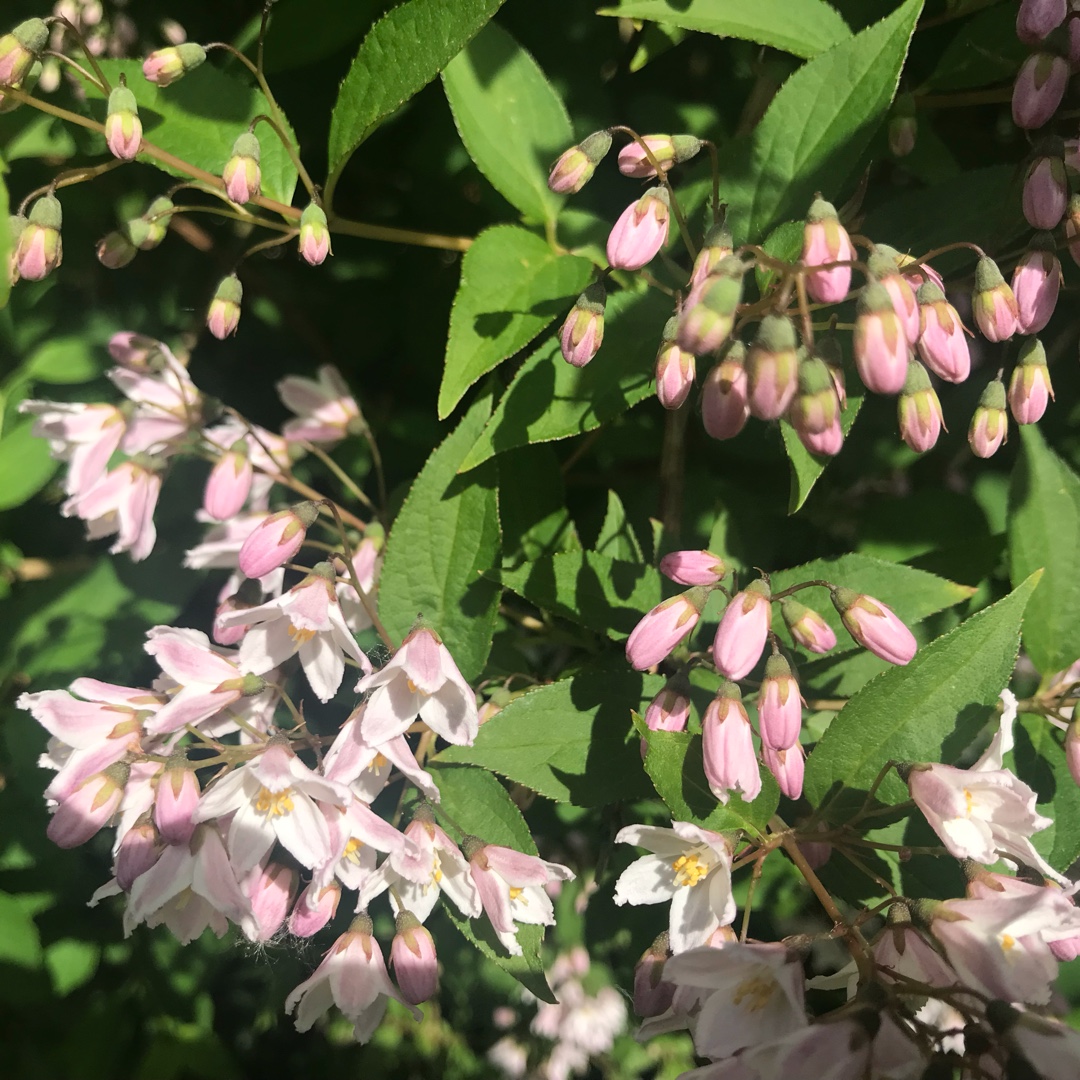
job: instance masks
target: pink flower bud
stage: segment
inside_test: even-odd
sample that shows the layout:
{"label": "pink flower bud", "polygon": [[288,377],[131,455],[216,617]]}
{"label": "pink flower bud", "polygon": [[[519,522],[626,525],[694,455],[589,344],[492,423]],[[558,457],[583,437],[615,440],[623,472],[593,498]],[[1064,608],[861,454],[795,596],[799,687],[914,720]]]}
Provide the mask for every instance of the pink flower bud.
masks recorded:
{"label": "pink flower bud", "polygon": [[837,303],[844,299],[850,287],[852,267],[848,266],[828,266],[833,263],[854,261],[855,252],[847,232],[840,223],[835,208],[819,196],[812,203],[806,219],[802,260],[807,267],[821,267],[806,275],[806,288],[813,299],[821,303]]}
{"label": "pink flower bud", "polygon": [[920,315],[915,293],[910,282],[900,271],[900,253],[886,245],[876,245],[867,261],[871,276],[881,284],[889,295],[894,309],[903,327],[909,345],[914,345],[918,338],[920,330]]}
{"label": "pink flower bud", "polygon": [[665,576],[678,583],[690,586],[704,586],[715,585],[725,576],[727,569],[722,559],[708,550],[684,550],[669,553],[660,560],[659,569]]}
{"label": "pink flower bud", "polygon": [[636,670],[645,670],[659,663],[682,641],[698,622],[710,590],[704,587],[693,588],[658,605],[645,615],[628,637],[626,645],[627,660]]}
{"label": "pink flower bud", "polygon": [[693,353],[681,348],[675,340],[678,319],[671,318],[665,328],[663,339],[657,355],[655,373],[657,398],[665,409],[676,410],[684,404],[692,388],[696,373],[696,361]]}
{"label": "pink flower bud", "polygon": [[649,705],[645,714],[645,723],[650,730],[673,731],[686,731],[691,706],[689,683],[685,676],[679,675],[669,680]]}
{"label": "pink flower bud", "polygon": [[781,612],[785,622],[795,642],[810,651],[819,654],[825,654],[835,647],[836,643],[835,633],[821,615],[790,597],[786,597],[781,602]]}
{"label": "pink flower bud", "polygon": [[1066,19],[1067,11],[1066,0],[1022,0],[1016,19],[1016,34],[1020,41],[1033,45],[1040,42]]}
{"label": "pink flower bud", "polygon": [[133,94],[125,85],[120,85],[111,92],[108,102],[107,116],[105,123],[105,133],[108,149],[117,159],[131,161],[137,156],[142,138],[142,125],[138,115],[137,103]]}
{"label": "pink flower bud", "polygon": [[664,933],[658,937],[650,947],[641,957],[635,967],[634,974],[633,1006],[635,1014],[643,1018],[658,1016],[667,1011],[671,1006],[675,991],[675,985],[663,980],[664,965],[670,954],[668,933]]}
{"label": "pink flower bud", "polygon": [[45,49],[49,41],[50,31],[46,23],[40,18],[33,18],[20,23],[10,32],[0,37],[0,85],[9,86],[18,86],[29,72],[36,59]]}
{"label": "pink flower bud", "polygon": [[45,195],[35,201],[25,226],[22,230],[15,251],[16,266],[19,276],[25,280],[36,281],[44,278],[61,264],[63,251],[60,231],[62,226],[62,209],[58,200],[51,195]]}
{"label": "pink flower bud", "polygon": [[706,234],[702,246],[695,259],[688,286],[691,291],[717,270],[722,261],[733,254],[733,241],[730,231],[723,221],[711,226]]}
{"label": "pink flower bud", "polygon": [[1050,401],[1054,396],[1047,365],[1045,351],[1038,338],[1032,337],[1025,340],[1019,353],[1017,365],[1013,371],[1008,392],[1008,403],[1014,419],[1019,424],[1037,423],[1042,417]]}
{"label": "pink flower bud", "polygon": [[195,772],[181,755],[177,763],[168,765],[159,779],[154,803],[153,818],[161,837],[169,844],[187,844],[194,833],[195,825],[193,818],[202,791]]}
{"label": "pink flower bud", "polygon": [[240,135],[235,141],[231,155],[224,168],[222,176],[228,198],[234,202],[242,205],[250,201],[259,194],[261,182],[260,157],[260,146],[257,138],[252,131],[248,131]]}
{"label": "pink flower bud", "polygon": [[560,347],[564,360],[576,367],[583,367],[593,359],[601,346],[604,333],[604,315],[606,303],[606,288],[601,280],[590,285],[578,298],[564,322],[560,336]]}
{"label": "pink flower bud", "polygon": [[403,999],[410,1004],[417,1005],[434,997],[438,987],[438,963],[434,943],[430,933],[409,911],[401,910],[397,917],[397,931],[391,947],[391,961]]}
{"label": "pink flower bud", "polygon": [[765,672],[757,704],[759,719],[759,733],[764,744],[776,750],[784,750],[798,742],[802,719],[802,702],[798,684],[786,659],[776,652],[766,663]]}
{"label": "pink flower bud", "polygon": [[108,234],[100,240],[96,246],[96,254],[99,262],[108,269],[120,269],[130,264],[138,253],[138,248],[123,232],[116,230]]}
{"label": "pink flower bud", "polygon": [[1056,307],[1062,278],[1060,263],[1054,253],[1054,239],[1048,234],[1042,234],[1034,239],[1032,248],[1021,259],[1014,270],[1011,285],[1017,305],[1019,331],[1026,334],[1036,334],[1045,328]]}
{"label": "pink flower bud", "polygon": [[162,343],[152,338],[133,332],[125,331],[114,334],[110,339],[107,346],[111,359],[119,365],[138,372],[159,371],[162,359]]}
{"label": "pink flower bud", "polygon": [[309,265],[316,266],[321,265],[332,252],[330,236],[326,214],[318,205],[313,202],[306,207],[301,216],[298,243],[300,254]]}
{"label": "pink flower bud", "polygon": [[856,365],[861,379],[869,390],[883,394],[897,394],[902,389],[907,373],[910,350],[904,328],[893,306],[892,300],[885,287],[872,279],[859,296],[853,346]]}
{"label": "pink flower bud", "polygon": [[973,312],[979,329],[989,341],[996,342],[1006,340],[1016,334],[1018,315],[1017,303],[1011,289],[1005,282],[995,262],[984,255],[978,262],[975,275],[975,288],[972,299]]}
{"label": "pink flower bud", "polygon": [[219,284],[209,307],[207,317],[207,327],[215,337],[222,340],[235,333],[239,322],[243,292],[242,284],[234,273],[223,279]]}
{"label": "pink flower bud", "polygon": [[275,513],[261,522],[245,540],[239,552],[238,563],[242,572],[249,578],[260,578],[288,561],[298,552],[304,541],[307,529],[313,524],[318,515],[318,509],[313,502],[301,502],[285,510]]}
{"label": "pink flower bud", "polygon": [[666,188],[658,186],[650,189],[623,212],[612,229],[607,242],[607,260],[612,268],[631,271],[641,269],[654,258],[667,240],[670,215],[669,198]]}
{"label": "pink flower bud", "polygon": [[1014,85],[1012,99],[1012,114],[1014,123],[1020,128],[1028,130],[1040,128],[1048,122],[1060,104],[1069,79],[1069,62],[1064,57],[1048,52],[1035,52],[1022,64]]}
{"label": "pink flower bud", "polygon": [[843,445],[843,432],[838,416],[824,431],[816,432],[796,431],[804,447],[812,454],[822,457],[832,457],[839,453]]}
{"label": "pink flower bud", "polygon": [[766,644],[771,624],[771,605],[769,585],[763,580],[757,580],[733,596],[722,616],[715,635],[712,649],[714,661],[718,671],[732,681],[744,678],[756,665]]}
{"label": "pink flower bud", "polygon": [[917,361],[912,360],[909,364],[909,369],[902,393],[898,400],[898,418],[901,436],[906,444],[917,453],[924,453],[935,445],[944,427],[943,416],[939,399],[932,386],[925,368]]}
{"label": "pink flower bud", "polygon": [[[646,135],[642,140],[665,173],[675,165],[691,159],[698,153],[703,145],[702,141],[692,136]],[[627,176],[642,179],[655,177],[657,172],[639,141],[633,141],[622,148],[618,156],[618,165],[620,172]]]}
{"label": "pink flower bud", "polygon": [[218,521],[225,521],[235,516],[242,508],[250,492],[254,476],[254,469],[248,454],[246,440],[240,439],[235,442],[230,449],[221,455],[209,474],[204,491],[203,507],[208,515]]}
{"label": "pink flower bud", "polygon": [[846,588],[836,588],[832,590],[832,599],[846,629],[856,641],[882,659],[897,665],[907,665],[917,650],[916,640],[905,624],[885,605],[873,598]]}
{"label": "pink flower bud", "polygon": [[740,342],[736,341],[722,360],[712,367],[703,384],[701,402],[703,426],[710,437],[720,440],[733,438],[742,430],[749,416],[747,375],[744,366],[745,346]]}
{"label": "pink flower bud", "polygon": [[1071,777],[1080,786],[1080,718],[1074,718],[1067,729],[1065,741],[1065,758]]}
{"label": "pink flower bud", "polygon": [[1000,379],[994,379],[986,388],[981,396],[969,429],[968,440],[972,451],[981,458],[989,458],[997,451],[1007,437],[1006,395],[1004,386]]}
{"label": "pink flower bud", "polygon": [[155,826],[148,820],[141,820],[125,833],[117,849],[114,865],[114,873],[119,887],[125,892],[129,892],[136,879],[155,865],[163,850]]}
{"label": "pink flower bud", "polygon": [[792,323],[785,316],[769,315],[763,318],[758,333],[747,354],[748,402],[751,414],[762,420],[776,420],[786,412],[798,388],[798,360],[796,352],[796,335]]}
{"label": "pink flower bud", "polygon": [[269,862],[265,868],[258,865],[254,867],[242,885],[250,900],[254,924],[247,932],[251,940],[265,942],[272,940],[284,924],[291,905],[297,881],[296,871],[279,863]]}
{"label": "pink flower bud", "polygon": [[798,741],[788,748],[777,750],[763,742],[762,756],[765,766],[774,777],[782,793],[789,799],[798,800],[802,794],[805,763],[804,752]]}
{"label": "pink flower bud", "polygon": [[1031,227],[1042,230],[1052,230],[1060,223],[1065,214],[1068,200],[1068,185],[1064,162],[1061,156],[1041,156],[1036,158],[1030,167],[1024,182],[1022,201],[1024,215]]}
{"label": "pink flower bud", "polygon": [[742,295],[742,279],[745,268],[740,259],[730,256],[722,260],[714,273],[692,288],[684,303],[679,319],[677,337],[680,347],[698,356],[717,351],[727,341],[733,328],[736,311]]}
{"label": "pink flower bud", "polygon": [[838,424],[841,407],[832,373],[827,363],[818,356],[810,355],[802,358],[798,368],[798,391],[791,404],[788,418],[805,446],[807,436],[820,435],[829,431]]}
{"label": "pink flower bud", "polygon": [[306,938],[311,937],[323,928],[336,913],[341,894],[341,886],[335,881],[323,888],[317,888],[313,883],[308,885],[300,895],[289,917],[289,932],[294,936]]}
{"label": "pink flower bud", "polygon": [[737,792],[748,802],[757,797],[761,789],[761,776],[754,750],[751,727],[738,686],[731,682],[724,682],[717,695],[707,708],[702,727],[704,770],[712,793],[726,806],[732,792]]}
{"label": "pink flower bud", "polygon": [[47,827],[47,837],[61,848],[73,848],[88,841],[111,820],[119,808],[130,772],[130,767],[122,762],[116,762],[103,771],[93,775],[83,782],[66,798],[60,802]]}
{"label": "pink flower bud", "polygon": [[161,87],[167,86],[203,63],[207,57],[205,51],[199,44],[186,43],[153,51],[142,64],[143,76],[149,81]]}
{"label": "pink flower bud", "polygon": [[590,135],[579,144],[569,149],[562,154],[552,167],[548,180],[549,189],[558,194],[571,194],[580,191],[592,176],[596,167],[610,149],[612,139],[608,130],[601,130]]}
{"label": "pink flower bud", "polygon": [[956,310],[946,299],[941,289],[929,280],[919,288],[917,295],[920,313],[920,334],[917,347],[921,359],[936,375],[947,381],[957,383],[965,381],[970,373],[970,352],[963,325]]}

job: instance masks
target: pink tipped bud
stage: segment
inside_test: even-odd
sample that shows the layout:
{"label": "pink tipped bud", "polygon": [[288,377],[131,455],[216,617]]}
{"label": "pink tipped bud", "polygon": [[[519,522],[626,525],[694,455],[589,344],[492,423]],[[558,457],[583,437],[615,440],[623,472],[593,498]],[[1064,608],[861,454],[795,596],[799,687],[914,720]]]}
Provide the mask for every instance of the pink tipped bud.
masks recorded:
{"label": "pink tipped bud", "polygon": [[[665,173],[675,165],[691,159],[698,153],[704,144],[693,136],[646,135],[642,138],[653,158]],[[633,141],[622,148],[618,156],[618,168],[624,175],[641,179],[657,177],[657,171],[640,142]]]}
{"label": "pink tipped bud", "polygon": [[890,153],[899,158],[908,156],[914,149],[918,131],[914,98],[910,93],[897,96],[888,125],[888,141]]}
{"label": "pink tipped bud", "polygon": [[917,293],[920,315],[920,334],[918,342],[918,352],[923,361],[936,375],[949,382],[958,383],[967,379],[971,365],[970,352],[964,328],[956,309],[946,300],[945,295],[937,285],[929,281],[921,285]]}
{"label": "pink tipped bud", "polygon": [[47,827],[47,837],[61,848],[73,848],[88,841],[111,820],[119,808],[130,772],[129,765],[119,762],[85,780],[66,798],[60,802]]}
{"label": "pink tipped bud", "polygon": [[1005,282],[996,263],[985,255],[978,262],[975,275],[975,288],[972,299],[973,313],[979,329],[989,341],[998,342],[1012,337],[1017,332],[1018,308],[1012,290]]}
{"label": "pink tipped bud", "polygon": [[795,330],[790,320],[783,316],[768,315],[761,322],[758,333],[747,354],[748,400],[751,415],[764,420],[776,420],[786,412],[798,388],[798,362]]}
{"label": "pink tipped bud", "polygon": [[675,991],[675,985],[663,980],[663,972],[666,959],[671,955],[668,934],[664,933],[658,937],[650,947],[641,957],[635,967],[634,974],[633,1006],[635,1014],[643,1018],[658,1016],[667,1011],[671,1006]]}
{"label": "pink tipped bud", "polygon": [[655,372],[657,398],[665,409],[676,410],[684,404],[692,388],[696,374],[696,360],[694,354],[681,348],[675,340],[678,320],[674,317],[669,319],[664,329],[662,341],[657,355]]}
{"label": "pink tipped bud", "polygon": [[260,157],[260,144],[253,132],[248,131],[241,134],[235,141],[231,155],[224,168],[222,175],[228,198],[234,202],[242,205],[250,201],[259,194],[261,182]]}
{"label": "pink tipped bud", "polygon": [[917,360],[909,362],[909,369],[902,393],[898,400],[898,417],[901,435],[905,443],[917,453],[924,453],[935,445],[944,427],[943,416],[939,399],[931,384],[927,371]]}
{"label": "pink tipped bud", "polygon": [[839,423],[841,407],[832,370],[820,357],[811,355],[801,358],[798,371],[798,392],[791,404],[788,418],[803,444],[813,453],[837,453],[842,445],[842,431]]}
{"label": "pink tipped bud", "polygon": [[733,681],[744,678],[756,665],[765,646],[771,625],[771,605],[769,585],[763,580],[757,580],[733,596],[719,621],[712,648],[713,658],[718,671]]}
{"label": "pink tipped bud", "polygon": [[859,296],[853,346],[856,365],[861,379],[869,390],[883,394],[898,394],[903,387],[907,372],[910,349],[905,331],[888,292],[882,284],[871,280]]}
{"label": "pink tipped bud", "polygon": [[254,471],[248,452],[246,440],[240,439],[235,442],[230,449],[221,455],[211,471],[204,490],[203,507],[209,516],[218,521],[225,521],[239,513],[248,497],[254,479]]}
{"label": "pink tipped bud", "polygon": [[725,576],[727,569],[722,559],[708,550],[684,550],[669,553],[661,559],[659,566],[661,572],[675,582],[690,586],[704,586],[715,585]]}
{"label": "pink tipped bud", "polygon": [[759,730],[763,743],[775,750],[784,750],[798,742],[802,719],[802,701],[798,684],[786,659],[776,652],[767,662],[758,700]]}
{"label": "pink tipped bud", "polygon": [[278,863],[271,862],[264,868],[257,865],[250,874],[244,884],[251,903],[252,924],[246,931],[250,940],[265,942],[272,940],[285,923],[297,884],[297,871]]}
{"label": "pink tipped bud", "polygon": [[836,588],[832,590],[832,599],[846,629],[857,642],[882,659],[897,665],[907,665],[917,650],[917,643],[911,632],[893,611],[876,599],[846,588]]}
{"label": "pink tipped bud", "polygon": [[1054,156],[1038,156],[1029,168],[1023,187],[1022,205],[1025,218],[1034,229],[1052,230],[1060,223],[1065,214],[1068,201],[1068,184],[1063,157],[1059,154]]}
{"label": "pink tipped bud", "polygon": [[207,327],[216,338],[223,340],[236,332],[240,316],[243,291],[242,284],[234,273],[223,279],[219,284],[209,307],[207,317]]}
{"label": "pink tipped bud", "polygon": [[41,18],[33,18],[20,23],[10,32],[0,37],[0,85],[9,86],[18,86],[30,71],[35,61],[47,46],[50,34],[48,25]]}
{"label": "pink tipped bud", "polygon": [[162,343],[155,339],[128,330],[113,335],[108,342],[108,351],[113,361],[121,366],[137,372],[159,371],[163,360]]}
{"label": "pink tipped bud", "polygon": [[109,151],[118,159],[128,161],[132,160],[137,156],[142,140],[142,124],[139,118],[137,105],[134,95],[124,84],[113,89],[109,97],[105,127],[106,140]]}
{"label": "pink tipped bud", "polygon": [[646,710],[645,721],[649,730],[674,731],[685,731],[687,726],[691,707],[689,682],[684,675],[679,674],[668,681],[663,689],[654,698]]}
{"label": "pink tipped bud", "polygon": [[31,210],[26,224],[22,230],[15,251],[15,258],[18,275],[25,280],[42,280],[61,264],[63,251],[61,237],[62,209],[58,200],[51,195],[45,195],[36,200]]}
{"label": "pink tipped bud", "polygon": [[1022,0],[1016,19],[1016,34],[1020,41],[1033,45],[1039,43],[1065,20],[1067,13],[1066,0]]}
{"label": "pink tipped bud", "polygon": [[153,811],[154,822],[163,839],[170,844],[187,844],[194,833],[195,825],[193,818],[201,792],[200,786],[195,771],[187,765],[186,760],[180,760],[174,765],[168,765],[158,782]]}
{"label": "pink tipped bud", "polygon": [[552,166],[548,180],[549,189],[558,194],[571,194],[580,191],[592,176],[597,166],[607,153],[612,143],[611,134],[606,130],[601,130],[590,135],[579,144],[565,151]]}
{"label": "pink tipped bud", "polygon": [[733,254],[733,241],[730,231],[724,222],[719,222],[711,227],[706,234],[701,248],[694,262],[689,284],[691,290],[716,271],[723,260]]}
{"label": "pink tipped bud", "polygon": [[206,52],[199,44],[185,43],[153,51],[145,60],[142,66],[144,77],[149,81],[161,87],[168,86],[204,62],[206,58]]}
{"label": "pink tipped bud", "polygon": [[798,741],[788,748],[777,750],[763,742],[762,751],[762,758],[766,767],[776,780],[782,794],[793,800],[798,800],[802,794],[805,766],[804,751]]}
{"label": "pink tipped bud", "polygon": [[1000,379],[994,379],[986,388],[981,396],[969,429],[968,440],[973,453],[982,458],[989,458],[998,450],[1007,437],[1006,392],[1003,384]]}
{"label": "pink tipped bud", "polygon": [[802,261],[808,268],[815,268],[806,277],[807,290],[814,300],[823,303],[837,303],[844,299],[850,287],[852,267],[848,266],[832,266],[828,264],[852,262],[855,258],[855,252],[847,232],[840,223],[834,206],[818,196],[812,204],[805,223]]}
{"label": "pink tipped bud", "polygon": [[702,724],[702,745],[704,769],[711,791],[725,805],[733,792],[739,792],[745,801],[752,801],[761,791],[761,776],[754,750],[751,727],[738,686],[731,682],[725,682],[707,709]]}
{"label": "pink tipped bud", "polygon": [[728,339],[733,328],[736,311],[742,295],[744,266],[739,258],[731,256],[722,260],[714,273],[692,288],[683,306],[678,325],[677,340],[680,347],[698,356],[717,351]]}
{"label": "pink tipped bud", "polygon": [[720,440],[733,438],[742,430],[749,416],[748,391],[748,382],[744,364],[745,346],[736,340],[721,361],[712,367],[703,384],[701,402],[703,426],[710,437]]}
{"label": "pink tipped bud", "polygon": [[125,892],[129,892],[136,879],[155,865],[163,850],[155,826],[148,820],[142,819],[125,833],[117,849],[114,864],[114,873],[119,887]]}
{"label": "pink tipped bud", "polygon": [[1022,129],[1029,130],[1040,128],[1049,121],[1060,104],[1069,79],[1069,61],[1064,57],[1051,52],[1040,51],[1031,54],[1021,67],[1014,85],[1012,97],[1012,114],[1014,123]]}
{"label": "pink tipped bud", "polygon": [[263,593],[256,579],[245,579],[237,591],[223,599],[216,608],[212,627],[212,637],[217,644],[225,646],[237,645],[245,636],[248,628],[246,624],[223,625],[222,621],[223,617],[237,611],[246,610],[261,604]]}
{"label": "pink tipped bud", "polygon": [[1008,392],[1008,403],[1014,419],[1019,424],[1037,423],[1042,417],[1050,401],[1054,396],[1046,360],[1045,350],[1038,338],[1031,337],[1025,340],[1020,351],[1017,364],[1013,371]]}
{"label": "pink tipped bud", "polygon": [[306,938],[311,937],[323,928],[336,913],[341,894],[341,886],[335,881],[323,888],[317,888],[313,883],[308,885],[300,895],[289,918],[289,932],[294,936]]}
{"label": "pink tipped bud", "polygon": [[606,288],[601,280],[590,285],[578,298],[563,324],[560,336],[560,349],[565,360],[576,367],[583,367],[593,359],[601,346],[604,334],[604,315],[606,303]]}
{"label": "pink tipped bud", "polygon": [[148,208],[140,217],[129,220],[126,226],[128,237],[137,248],[144,251],[152,250],[161,244],[167,233],[169,221],[176,207],[168,196],[160,196],[153,200]]}
{"label": "pink tipped bud", "polygon": [[431,999],[436,993],[438,986],[438,963],[434,943],[430,933],[409,911],[401,910],[397,917],[397,931],[391,947],[391,961],[403,999],[414,1006]]}
{"label": "pink tipped bud", "polygon": [[819,613],[803,605],[790,596],[781,601],[781,612],[785,622],[795,642],[810,651],[819,654],[828,653],[836,644],[836,637],[833,630]]}
{"label": "pink tipped bud", "polygon": [[807,432],[796,430],[801,442],[808,452],[819,457],[833,457],[839,453],[843,445],[843,431],[838,417],[822,432]]}
{"label": "pink tipped bud", "polygon": [[130,264],[138,253],[138,248],[124,232],[117,230],[108,234],[99,241],[96,246],[96,253],[99,263],[109,269],[120,269]]}
{"label": "pink tipped bud", "polygon": [[682,641],[698,622],[710,590],[705,587],[693,588],[658,605],[645,615],[628,637],[626,645],[627,660],[636,670],[645,670],[659,663]]}
{"label": "pink tipped bud", "polygon": [[890,297],[894,309],[903,327],[909,345],[913,346],[919,337],[920,327],[920,313],[916,296],[911,284],[900,271],[899,264],[900,255],[896,250],[886,245],[876,245],[868,260],[868,267],[872,276],[883,286]]}
{"label": "pink tipped bud", "polygon": [[332,251],[327,219],[325,212],[313,202],[306,207],[301,216],[298,244],[300,253],[306,262],[313,266],[321,265]]}
{"label": "pink tipped bud", "polygon": [[621,214],[608,237],[607,246],[607,259],[611,268],[631,271],[641,269],[653,259],[667,240],[670,215],[669,197],[666,188],[658,186],[650,189]]}
{"label": "pink tipped bud", "polygon": [[1067,729],[1065,741],[1065,758],[1071,777],[1080,786],[1080,718],[1074,718]]}
{"label": "pink tipped bud", "polygon": [[1045,328],[1056,307],[1062,278],[1061,266],[1054,252],[1054,238],[1046,233],[1037,235],[1032,242],[1032,247],[1021,259],[1014,270],[1011,285],[1017,305],[1019,331],[1026,334],[1036,334]]}
{"label": "pink tipped bud", "polygon": [[249,578],[260,578],[288,561],[298,552],[304,541],[307,529],[313,524],[318,515],[318,509],[313,502],[301,502],[285,510],[273,514],[258,525],[243,543],[238,556],[240,570]]}

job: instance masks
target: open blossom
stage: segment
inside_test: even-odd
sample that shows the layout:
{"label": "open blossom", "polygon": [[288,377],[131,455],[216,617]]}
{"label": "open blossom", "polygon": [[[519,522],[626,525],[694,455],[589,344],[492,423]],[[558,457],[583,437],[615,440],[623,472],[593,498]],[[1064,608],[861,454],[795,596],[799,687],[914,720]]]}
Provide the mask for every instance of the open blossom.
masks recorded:
{"label": "open blossom", "polygon": [[614,895],[616,905],[671,902],[669,933],[670,948],[677,954],[707,943],[712,934],[721,927],[730,925],[735,918],[736,908],[731,889],[732,852],[729,842],[721,835],[686,822],[673,821],[671,829],[642,825],[625,826],[616,836],[616,842],[634,844],[651,852],[632,863],[617,880]]}
{"label": "open blossom", "polygon": [[284,404],[297,415],[297,419],[287,421],[281,430],[287,441],[336,442],[362,429],[359,408],[347,385],[335,366],[327,364],[319,367],[316,380],[298,376],[289,376],[277,382],[277,390]]}
{"label": "open blossom", "polygon": [[157,535],[153,517],[160,492],[162,480],[160,472],[146,464],[131,460],[123,463],[97,480],[89,489],[72,495],[60,508],[64,517],[77,516],[86,522],[88,539],[97,539],[117,533],[117,538],[110,548],[112,554],[127,551],[135,562],[145,559],[153,549]]}
{"label": "open blossom", "polygon": [[128,454],[147,453],[158,454],[202,423],[203,396],[190,378],[185,367],[164,343],[154,342],[153,362],[146,367],[121,366],[110,369],[107,374],[111,381],[136,406],[127,424],[121,447]]}
{"label": "open blossom", "polygon": [[[373,610],[376,604],[376,592],[383,559],[383,540],[381,534],[376,535],[376,529],[370,524],[363,540],[355,549],[352,560],[352,566],[356,581]],[[373,625],[368,607],[362,602],[353,583],[353,574],[343,573],[340,578],[337,587],[337,595],[346,624],[354,633],[358,633]]]}
{"label": "open blossom", "polygon": [[110,458],[118,448],[126,429],[126,418],[118,407],[105,403],[61,402],[26,399],[19,404],[18,411],[36,416],[31,434],[49,440],[51,457],[69,463],[63,489],[69,496],[87,492],[105,473]]}
{"label": "open blossom", "polygon": [[476,736],[479,724],[475,695],[463,678],[446,647],[431,629],[420,628],[410,634],[390,661],[381,669],[360,679],[356,688],[358,693],[370,693],[362,724],[363,737],[371,744],[378,744],[403,733],[418,715],[434,731],[448,742],[470,746]]}

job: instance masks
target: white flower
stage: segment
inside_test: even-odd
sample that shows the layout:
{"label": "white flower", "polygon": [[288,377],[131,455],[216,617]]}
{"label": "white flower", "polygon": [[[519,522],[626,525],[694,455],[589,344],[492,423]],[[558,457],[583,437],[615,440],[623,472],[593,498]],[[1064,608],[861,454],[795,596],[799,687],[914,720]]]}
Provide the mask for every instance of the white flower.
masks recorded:
{"label": "white flower", "polygon": [[688,823],[673,821],[671,829],[641,825],[624,827],[616,837],[616,842],[636,844],[654,853],[637,860],[626,869],[616,883],[614,897],[616,904],[647,904],[671,901],[669,936],[672,952],[679,953],[703,945],[718,928],[732,923],[737,911],[731,888],[731,847],[723,836]]}

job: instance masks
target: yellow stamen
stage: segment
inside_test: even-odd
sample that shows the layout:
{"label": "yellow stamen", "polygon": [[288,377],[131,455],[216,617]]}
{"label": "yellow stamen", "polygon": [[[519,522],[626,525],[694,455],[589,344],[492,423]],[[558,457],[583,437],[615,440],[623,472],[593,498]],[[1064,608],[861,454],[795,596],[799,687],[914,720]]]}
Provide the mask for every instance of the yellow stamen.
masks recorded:
{"label": "yellow stamen", "polygon": [[372,771],[377,771],[383,768],[388,764],[388,760],[381,752],[377,752],[375,756],[369,764],[367,768]]}
{"label": "yellow stamen", "polygon": [[671,864],[675,872],[675,884],[681,886],[694,886],[709,874],[709,867],[701,861],[695,853],[681,856]]}
{"label": "yellow stamen", "polygon": [[750,977],[739,984],[735,990],[733,997],[733,1003],[737,1006],[743,1006],[747,1012],[756,1012],[766,1007],[776,992],[777,984],[769,975],[759,974]]}
{"label": "yellow stamen", "polygon": [[354,837],[350,837],[346,844],[342,857],[356,864],[360,863],[360,850],[364,845],[362,841]]}
{"label": "yellow stamen", "polygon": [[292,789],[288,788],[280,792],[271,792],[267,787],[262,787],[256,797],[255,808],[259,813],[267,817],[284,816],[292,812],[294,805],[290,796]]}
{"label": "yellow stamen", "polygon": [[301,629],[290,623],[288,632],[290,637],[292,638],[298,647],[303,645],[315,636],[316,631],[309,629]]}
{"label": "yellow stamen", "polygon": [[964,793],[966,807],[965,812],[966,816],[970,817],[971,815],[974,803],[974,798],[970,790],[964,789],[963,795]]}
{"label": "yellow stamen", "polygon": [[509,890],[509,896],[512,901],[517,899],[523,894],[523,889],[518,887],[511,887]]}
{"label": "yellow stamen", "polygon": [[1016,940],[1010,934],[1001,934],[1001,943],[1003,950],[1007,953],[1011,951],[1016,945]]}

